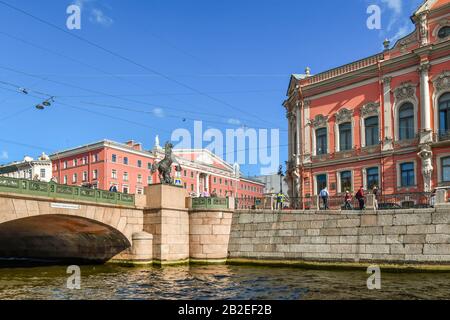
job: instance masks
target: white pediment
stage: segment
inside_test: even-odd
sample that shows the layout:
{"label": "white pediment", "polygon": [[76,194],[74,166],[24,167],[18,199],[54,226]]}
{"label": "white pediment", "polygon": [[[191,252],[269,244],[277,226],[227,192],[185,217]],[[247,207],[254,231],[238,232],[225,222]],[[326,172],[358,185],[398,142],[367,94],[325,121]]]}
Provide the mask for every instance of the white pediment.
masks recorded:
{"label": "white pediment", "polygon": [[204,152],[202,152],[196,159],[196,161],[206,164],[211,165],[215,164],[214,163],[214,161],[212,157],[208,154]]}

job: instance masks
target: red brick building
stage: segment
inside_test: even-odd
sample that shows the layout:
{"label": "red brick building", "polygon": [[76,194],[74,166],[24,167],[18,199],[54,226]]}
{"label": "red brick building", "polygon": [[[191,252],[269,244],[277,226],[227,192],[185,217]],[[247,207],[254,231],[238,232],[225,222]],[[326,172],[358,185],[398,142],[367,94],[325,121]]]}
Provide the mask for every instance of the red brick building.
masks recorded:
{"label": "red brick building", "polygon": [[290,196],[301,197],[316,195],[321,188],[327,186],[331,196],[340,195],[347,190],[354,192],[361,186],[371,190],[375,185],[385,194],[428,192],[437,187],[450,186],[450,0],[428,0],[414,13],[411,19],[416,26],[415,31],[391,46],[386,41],[384,51],[373,56],[311,76],[309,69],[302,75],[292,74],[284,107],[287,112],[289,135],[288,179]]}
{"label": "red brick building", "polygon": [[[142,193],[145,186],[160,182],[157,173],[152,173],[151,168],[154,161],[164,158],[163,148],[156,147],[150,151],[143,150],[142,144],[129,141],[124,144],[107,140],[98,142],[55,153],[51,155],[53,175],[59,183],[73,185],[92,185],[97,188],[107,190],[114,184],[120,192],[131,193]],[[207,150],[175,150],[174,154],[182,167],[181,176],[182,185],[191,193],[199,194],[203,192],[214,193],[220,197],[231,196],[229,197],[249,198],[262,197],[264,184],[241,177],[238,167],[229,164]]]}

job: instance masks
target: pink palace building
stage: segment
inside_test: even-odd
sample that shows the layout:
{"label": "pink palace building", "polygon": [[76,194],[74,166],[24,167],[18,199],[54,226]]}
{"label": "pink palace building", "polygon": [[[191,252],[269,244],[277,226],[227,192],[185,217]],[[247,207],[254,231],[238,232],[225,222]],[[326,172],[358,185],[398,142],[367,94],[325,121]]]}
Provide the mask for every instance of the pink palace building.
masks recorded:
{"label": "pink palace building", "polygon": [[362,185],[367,191],[377,186],[383,195],[429,192],[437,188],[450,186],[450,0],[427,0],[414,12],[411,18],[416,27],[412,33],[401,39],[391,47],[390,41],[385,41],[385,50],[377,54],[312,76],[308,67],[303,75],[295,74],[291,76],[287,94],[288,98],[283,104],[287,113],[289,133],[288,182],[290,196],[302,198],[317,195],[322,188],[327,186],[331,196],[341,196],[347,189],[353,193]]}
{"label": "pink palace building", "polygon": [[[152,164],[164,157],[164,151],[157,143],[151,151],[144,150],[142,144],[129,141],[124,144],[108,140],[105,140],[51,154],[53,176],[58,183],[71,185],[86,186],[107,190],[112,186],[116,186],[119,192],[142,194],[145,186],[160,183],[157,172],[151,173]],[[199,195],[205,192],[214,193],[219,197],[231,197],[253,199],[262,197],[264,187],[263,183],[242,177],[239,171],[239,166],[228,164],[208,150],[187,150],[173,149],[174,154],[182,167],[181,176],[181,184],[191,194]]]}

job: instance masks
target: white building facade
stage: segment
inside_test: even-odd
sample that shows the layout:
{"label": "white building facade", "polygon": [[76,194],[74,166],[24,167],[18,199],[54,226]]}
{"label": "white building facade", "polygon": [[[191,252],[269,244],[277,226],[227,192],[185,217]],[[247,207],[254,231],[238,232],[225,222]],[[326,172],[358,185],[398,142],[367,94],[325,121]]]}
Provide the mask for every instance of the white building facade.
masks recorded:
{"label": "white building facade", "polygon": [[49,157],[44,153],[36,160],[26,155],[22,161],[14,162],[0,166],[0,176],[4,176],[13,178],[17,178],[33,180],[37,180],[45,182],[51,181],[52,177],[52,163]]}

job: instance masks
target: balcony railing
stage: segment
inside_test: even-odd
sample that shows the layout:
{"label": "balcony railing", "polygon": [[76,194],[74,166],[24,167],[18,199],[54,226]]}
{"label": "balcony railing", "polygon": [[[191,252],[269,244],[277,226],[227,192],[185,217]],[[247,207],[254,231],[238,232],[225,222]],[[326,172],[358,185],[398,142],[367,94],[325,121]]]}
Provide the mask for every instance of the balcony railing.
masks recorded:
{"label": "balcony railing", "polygon": [[433,141],[438,142],[446,141],[450,140],[450,130],[439,130],[433,134]]}
{"label": "balcony railing", "polygon": [[384,59],[384,54],[380,53],[382,54],[377,54],[361,60],[336,68],[326,71],[310,77],[305,80],[307,83],[309,85],[324,81],[341,75],[359,70],[364,68],[370,66],[376,65],[379,61]]}
{"label": "balcony railing", "polygon": [[134,195],[95,189],[66,185],[62,185],[50,182],[50,183],[38,181],[5,177],[0,177],[0,192],[19,194],[35,196],[40,196],[58,199],[71,200],[77,201],[77,200],[97,203],[112,204],[127,206],[135,206],[135,199]]}

